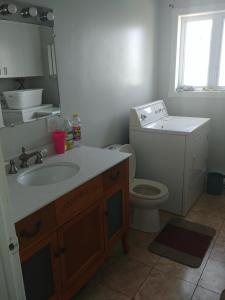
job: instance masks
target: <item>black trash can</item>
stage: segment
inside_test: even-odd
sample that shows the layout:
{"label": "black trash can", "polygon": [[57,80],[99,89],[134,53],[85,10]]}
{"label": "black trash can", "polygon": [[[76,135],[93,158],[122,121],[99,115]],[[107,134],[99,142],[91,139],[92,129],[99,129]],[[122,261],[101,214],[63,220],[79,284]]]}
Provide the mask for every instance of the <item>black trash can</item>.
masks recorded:
{"label": "black trash can", "polygon": [[207,184],[207,193],[213,195],[221,195],[223,193],[224,183],[224,175],[220,173],[212,172],[210,173],[208,173]]}

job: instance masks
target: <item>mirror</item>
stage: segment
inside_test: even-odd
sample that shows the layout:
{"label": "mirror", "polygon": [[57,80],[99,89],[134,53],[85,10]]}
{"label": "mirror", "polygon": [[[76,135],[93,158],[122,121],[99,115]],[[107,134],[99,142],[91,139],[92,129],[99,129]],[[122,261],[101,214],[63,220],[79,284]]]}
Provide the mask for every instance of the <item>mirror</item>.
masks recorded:
{"label": "mirror", "polygon": [[[15,14],[9,13],[5,15],[0,8],[0,41],[0,95],[1,99],[0,114],[0,127],[14,126],[50,116],[60,114],[60,102],[57,77],[57,68],[54,43],[53,12],[44,8],[36,7],[37,14],[29,15],[29,9],[21,4],[17,4],[17,9]],[[34,9],[30,12],[34,13]],[[27,9],[27,14],[24,13]]]}

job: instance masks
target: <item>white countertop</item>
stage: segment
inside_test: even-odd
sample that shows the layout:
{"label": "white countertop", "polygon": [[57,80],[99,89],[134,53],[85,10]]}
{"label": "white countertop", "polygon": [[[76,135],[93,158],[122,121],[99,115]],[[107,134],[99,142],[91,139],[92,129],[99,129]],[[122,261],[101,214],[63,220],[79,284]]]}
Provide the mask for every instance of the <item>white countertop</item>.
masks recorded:
{"label": "white countertop", "polygon": [[[24,172],[26,170],[21,170],[15,175],[8,175],[9,190],[12,203],[13,214],[15,223],[55,200],[70,191],[71,191],[84,183],[100,174],[129,157],[130,155],[126,153],[122,153],[118,151],[113,151],[104,149],[82,146],[71,150],[61,155],[54,155],[44,159],[44,166],[49,163],[70,162],[77,164],[80,168],[79,172],[73,177],[58,183],[42,186],[23,186],[17,182],[17,176]],[[38,168],[41,165],[34,165],[28,169]]]}

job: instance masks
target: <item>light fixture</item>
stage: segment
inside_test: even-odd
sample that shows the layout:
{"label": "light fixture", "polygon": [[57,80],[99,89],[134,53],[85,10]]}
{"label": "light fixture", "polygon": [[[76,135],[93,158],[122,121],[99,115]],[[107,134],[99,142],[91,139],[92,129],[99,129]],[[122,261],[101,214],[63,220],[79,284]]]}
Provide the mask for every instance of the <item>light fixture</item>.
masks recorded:
{"label": "light fixture", "polygon": [[40,20],[43,21],[50,21],[50,22],[54,21],[54,16],[53,12],[49,11],[50,12],[45,12],[41,15]]}
{"label": "light fixture", "polygon": [[12,15],[17,13],[17,7],[16,5],[11,3],[12,4],[4,4],[0,6],[0,14],[3,15],[7,15],[12,14]]}
{"label": "light fixture", "polygon": [[21,10],[21,15],[25,18],[32,17],[36,17],[38,14],[38,12],[37,8],[33,7],[28,8],[30,7],[26,8],[25,8]]}

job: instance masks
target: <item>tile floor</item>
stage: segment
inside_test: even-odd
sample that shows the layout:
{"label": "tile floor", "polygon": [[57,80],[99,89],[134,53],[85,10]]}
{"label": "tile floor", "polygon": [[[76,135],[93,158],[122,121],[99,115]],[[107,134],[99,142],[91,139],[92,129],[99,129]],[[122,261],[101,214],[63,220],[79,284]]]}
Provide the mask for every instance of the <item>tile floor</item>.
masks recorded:
{"label": "tile floor", "polygon": [[[151,253],[147,249],[148,245],[154,238],[156,234],[149,234],[131,230],[129,235],[130,245],[130,251],[129,255],[124,256],[120,244],[116,245],[112,255],[91,281],[80,292],[74,299],[77,300],[190,300],[220,300],[220,294],[225,287],[225,195],[215,197],[207,195],[203,195],[197,202],[186,217],[186,219],[213,227],[217,230],[217,234],[210,246],[200,268],[196,269],[191,268],[161,257]],[[166,222],[172,215],[161,211],[161,218],[162,222]]]}

